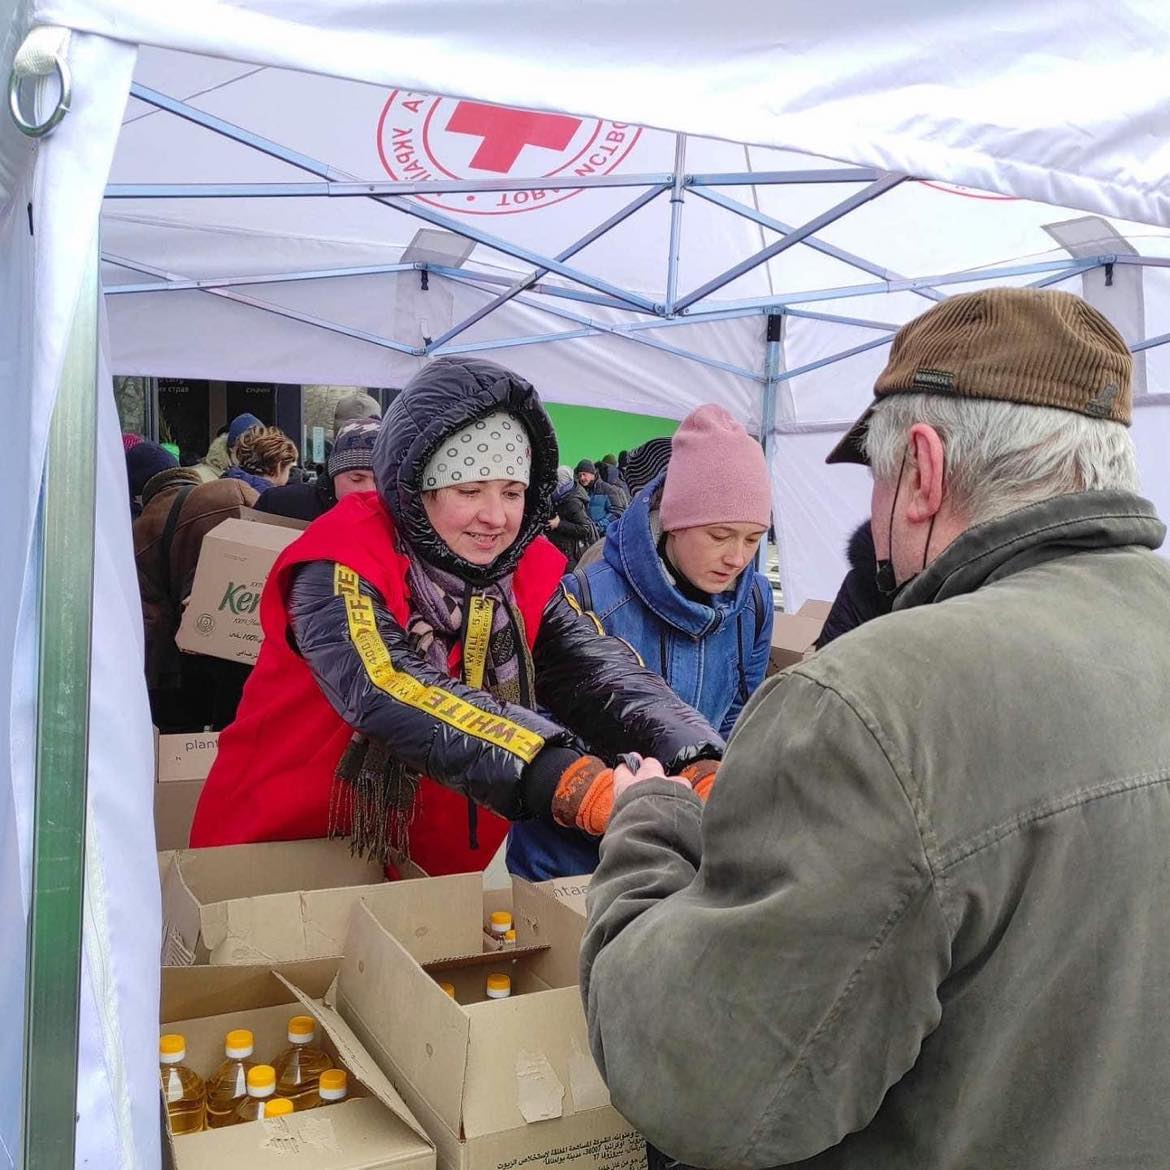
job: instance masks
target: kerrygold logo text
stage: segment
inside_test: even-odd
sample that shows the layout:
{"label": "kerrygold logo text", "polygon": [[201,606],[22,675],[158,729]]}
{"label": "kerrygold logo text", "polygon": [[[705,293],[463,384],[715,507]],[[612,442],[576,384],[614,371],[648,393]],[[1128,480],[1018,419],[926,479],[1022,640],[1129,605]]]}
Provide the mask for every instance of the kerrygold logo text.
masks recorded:
{"label": "kerrygold logo text", "polygon": [[259,605],[261,594],[244,585],[229,582],[218,608],[221,612],[225,610],[237,615],[253,614]]}

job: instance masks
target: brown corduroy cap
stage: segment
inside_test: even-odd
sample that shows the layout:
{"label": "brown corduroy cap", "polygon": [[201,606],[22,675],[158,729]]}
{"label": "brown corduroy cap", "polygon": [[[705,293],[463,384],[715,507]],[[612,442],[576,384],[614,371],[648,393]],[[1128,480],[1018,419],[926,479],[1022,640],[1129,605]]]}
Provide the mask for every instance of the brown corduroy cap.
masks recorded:
{"label": "brown corduroy cap", "polygon": [[827,457],[826,463],[868,463],[863,440],[873,409],[881,398],[894,393],[927,393],[991,399],[1060,409],[1130,425],[1132,355],[1116,328],[1097,310],[1076,295],[1051,290],[994,288],[947,298],[903,326],[894,338],[888,363],[874,385],[875,400]]}

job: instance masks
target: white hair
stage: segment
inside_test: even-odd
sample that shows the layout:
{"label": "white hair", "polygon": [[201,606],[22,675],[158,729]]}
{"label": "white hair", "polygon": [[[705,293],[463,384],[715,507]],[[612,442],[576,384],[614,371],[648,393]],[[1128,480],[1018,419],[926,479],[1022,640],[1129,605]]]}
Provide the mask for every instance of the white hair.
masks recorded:
{"label": "white hair", "polygon": [[1139,491],[1135,451],[1127,427],[1114,421],[1095,419],[1066,410],[986,399],[900,393],[883,398],[876,406],[864,441],[874,478],[885,483],[896,479],[908,449],[908,434],[914,423],[926,423],[938,432],[945,450],[944,488],[954,507],[970,525],[980,523],[1025,506],[1060,495],[1097,490]]}

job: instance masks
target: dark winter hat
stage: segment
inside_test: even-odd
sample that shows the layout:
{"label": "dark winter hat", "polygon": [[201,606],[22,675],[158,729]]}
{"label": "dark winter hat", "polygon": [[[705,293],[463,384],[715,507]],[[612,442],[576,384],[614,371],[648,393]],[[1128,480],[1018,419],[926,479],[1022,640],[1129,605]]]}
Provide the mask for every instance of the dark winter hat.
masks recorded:
{"label": "dark winter hat", "polygon": [[154,442],[144,441],[129,449],[125,454],[130,494],[132,498],[139,497],[149,480],[155,475],[178,466],[178,460],[169,452]]}
{"label": "dark winter hat", "polygon": [[603,463],[616,467],[618,463],[617,457],[611,453],[606,455],[603,459]]}
{"label": "dark winter hat", "polygon": [[335,436],[347,421],[378,419],[382,418],[382,409],[376,399],[366,393],[355,393],[339,400],[335,406],[334,419]]}
{"label": "dark winter hat", "polygon": [[593,461],[586,459],[582,459],[577,464],[575,470],[575,474],[588,473],[596,475],[596,466]]}
{"label": "dark winter hat", "polygon": [[233,449],[244,432],[252,427],[264,425],[260,419],[253,414],[245,412],[233,419],[228,430],[228,449]]}
{"label": "dark winter hat", "polygon": [[1130,424],[1132,355],[1116,328],[1098,311],[1077,295],[1045,289],[994,288],[947,298],[900,328],[893,342],[888,363],[874,385],[875,400],[828,456],[826,463],[868,463],[863,439],[875,406],[885,396],[897,393],[923,393],[989,399],[1061,409],[1095,418]]}
{"label": "dark winter hat", "polygon": [[335,437],[328,462],[328,473],[330,477],[348,471],[373,469],[373,450],[381,424],[379,419],[366,419],[345,423]]}

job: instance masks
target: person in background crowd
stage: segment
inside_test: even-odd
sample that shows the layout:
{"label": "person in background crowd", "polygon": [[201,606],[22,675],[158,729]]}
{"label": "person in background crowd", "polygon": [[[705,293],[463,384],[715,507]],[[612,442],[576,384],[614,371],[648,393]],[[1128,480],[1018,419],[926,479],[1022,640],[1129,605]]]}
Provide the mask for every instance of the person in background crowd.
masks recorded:
{"label": "person in background crowd", "polygon": [[333,434],[335,438],[347,422],[355,421],[380,420],[382,416],[382,409],[377,400],[367,393],[358,392],[341,398],[335,406]]}
{"label": "person in background crowd", "polygon": [[141,498],[146,485],[153,477],[161,472],[173,469],[178,466],[178,461],[173,455],[158,444],[144,440],[124,451],[127,470],[131,517],[136,518],[142,510]]}
{"label": "person in background crowd", "polygon": [[367,419],[343,423],[332,446],[326,472],[311,483],[298,483],[274,488],[262,494],[257,505],[258,511],[311,521],[327,511],[348,494],[357,491],[372,491],[376,489],[372,467],[373,451],[381,420]]}
{"label": "person in background crowd", "polygon": [[558,452],[551,422],[534,389],[516,374],[485,360],[444,358],[426,365],[391,405],[373,453],[377,492],[354,492],[317,520],[277,559],[260,602],[265,639],[236,722],[224,732],[191,829],[193,846],[347,834],[356,848],[383,858],[398,848],[433,875],[485,868],[506,834],[509,819],[540,816],[598,833],[606,822],[612,760],[622,751],[660,752],[700,780],[712,771],[723,741],[702,717],[685,705],[617,639],[607,638],[561,587],[565,558],[544,538]]}
{"label": "person in background crowd", "polygon": [[209,445],[207,452],[198,466],[207,481],[220,478],[232,465],[231,458],[228,449],[228,428],[223,426]]}
{"label": "person in background crowd", "polygon": [[620,473],[617,457],[608,453],[597,467],[599,478],[622,493],[625,505],[630,504],[631,496]]}
{"label": "person in background crowd", "polygon": [[869,620],[890,612],[892,608],[892,599],[883,596],[877,583],[877,559],[870,525],[866,523],[860,526],[850,537],[847,553],[850,566],[815,644],[819,650],[837,638]]}
{"label": "person in background crowd", "polygon": [[229,425],[227,432],[227,447],[229,458],[235,465],[237,447],[240,439],[247,431],[255,427],[262,427],[266,425],[256,416],[248,412],[244,412],[234,418]]}
{"label": "person in background crowd", "polygon": [[1163,1166],[1170,1143],[1166,1088],[1170,971],[1170,729],[1165,686],[1170,674],[1170,564],[1155,554],[1167,530],[1138,489],[1131,423],[1131,351],[1109,320],[1078,296],[1046,289],[996,288],[946,298],[897,332],[874,402],[829,459],[868,462],[873,474],[872,525],[883,585],[895,608],[766,683],[744,711],[704,812],[690,790],[651,764],[618,775],[619,796],[589,893],[581,982],[593,1050],[617,1110],[670,1157],[695,1166],[926,1170]]}
{"label": "person in background crowd", "polygon": [[246,481],[260,496],[274,487],[282,487],[288,483],[290,471],[297,458],[297,448],[280,428],[257,425],[244,430],[233,445],[229,436],[229,446],[235,464],[225,473],[224,478]]}
{"label": "person in background crowd", "polygon": [[143,491],[143,511],[133,525],[135,559],[145,628],[145,669],[153,723],[164,733],[225,727],[233,718],[250,666],[178,651],[175,640],[185,603],[190,594],[204,535],[223,520],[236,516],[239,507],[256,503],[256,491],[238,479],[205,481],[198,468],[171,468],[153,476]]}
{"label": "person in background crowd", "polygon": [[623,491],[607,483],[598,475],[596,466],[591,460],[583,459],[577,465],[575,471],[576,482],[587,491],[589,516],[596,526],[599,534],[604,534],[610,523],[617,519],[624,511],[628,502]]}
{"label": "person in background crowd", "polygon": [[589,515],[589,498],[587,490],[577,482],[572,470],[566,467],[559,467],[557,475],[558,481],[552,497],[553,514],[548,523],[548,537],[567,559],[570,569],[574,567],[582,554],[597,538],[597,529]]}
{"label": "person in background crowd", "polygon": [[629,452],[624,473],[626,482],[632,497],[636,497],[646,486],[660,477],[667,468],[671,452],[671,439],[667,437],[660,437],[649,440]]}
{"label": "person in background crowd", "polygon": [[[586,610],[595,614],[605,630],[631,645],[648,667],[660,674],[680,698],[700,712],[726,739],[749,697],[763,683],[771,646],[773,599],[769,580],[753,567],[760,540],[771,519],[771,488],[764,453],[758,442],[722,407],[705,404],[684,420],[675,436],[669,470],[645,490],[606,535],[602,560],[567,576],[565,586]],[[597,863],[597,840],[532,821],[512,828],[506,861],[511,872],[532,881],[591,872]],[[728,469],[725,475],[709,474],[712,468]]]}

